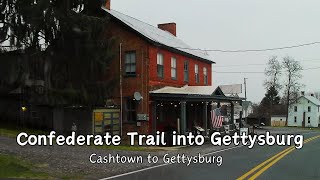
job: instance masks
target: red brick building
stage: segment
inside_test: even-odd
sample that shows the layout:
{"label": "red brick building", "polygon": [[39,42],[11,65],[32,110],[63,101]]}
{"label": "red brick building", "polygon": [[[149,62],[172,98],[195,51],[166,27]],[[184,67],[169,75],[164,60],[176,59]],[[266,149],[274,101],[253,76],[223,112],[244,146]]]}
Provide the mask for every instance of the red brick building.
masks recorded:
{"label": "red brick building", "polygon": [[[161,98],[157,99],[152,97],[152,91],[163,88],[167,86],[180,88],[186,85],[191,86],[212,86],[212,64],[214,63],[205,52],[192,49],[192,48],[176,37],[176,23],[159,24],[157,28],[153,26],[134,18],[111,9],[109,0],[103,8],[110,18],[110,32],[109,36],[117,38],[117,45],[115,49],[116,54],[114,63],[110,72],[111,77],[120,75],[119,87],[117,87],[113,97],[115,104],[121,105],[122,113],[122,126],[123,134],[128,131],[138,131],[141,133],[149,133],[164,129],[166,125],[170,124],[184,132],[186,128],[192,124],[184,121],[177,122],[176,119],[181,118],[187,114],[180,113],[181,105],[181,97],[179,100],[179,93],[176,94],[175,100],[162,102]],[[158,106],[163,107],[164,104],[173,106],[165,110],[159,110]],[[162,114],[172,114],[163,120]],[[135,99],[134,94],[139,95],[143,98]],[[207,119],[207,114],[200,117],[200,119]],[[187,100],[183,100],[186,104],[188,106]],[[198,103],[204,103],[200,99]],[[175,108],[180,110],[177,113]],[[163,95],[168,94],[163,91]],[[184,107],[184,111],[188,110]],[[202,107],[199,111],[202,112]]]}

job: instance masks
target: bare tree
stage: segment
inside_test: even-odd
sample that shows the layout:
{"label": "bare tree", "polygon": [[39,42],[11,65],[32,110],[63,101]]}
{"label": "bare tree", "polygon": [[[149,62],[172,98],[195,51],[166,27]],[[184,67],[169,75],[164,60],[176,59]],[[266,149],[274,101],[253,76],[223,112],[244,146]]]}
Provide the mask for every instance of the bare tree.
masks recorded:
{"label": "bare tree", "polygon": [[[267,92],[266,96],[270,102],[270,109],[272,109],[272,105],[277,104],[278,104],[280,99],[278,95],[278,93],[281,89],[282,87],[280,83],[279,84],[279,79],[282,73],[282,67],[280,62],[278,61],[277,56],[272,56],[269,60],[267,66],[265,70],[265,74],[267,77],[267,78],[264,83],[265,88],[266,86]],[[279,99],[277,100],[274,99]]]}
{"label": "bare tree", "polygon": [[285,93],[284,93],[286,97],[287,115],[286,124],[287,126],[288,118],[288,110],[290,105],[296,100],[298,92],[302,86],[302,84],[298,81],[300,80],[302,76],[301,73],[302,67],[300,64],[300,62],[295,60],[291,57],[288,56],[283,58],[283,63],[282,61],[283,68],[285,72],[286,77],[285,86]]}
{"label": "bare tree", "polygon": [[267,80],[264,82],[264,86],[268,89],[271,87],[274,87],[278,92],[282,87],[280,83],[279,84],[279,79],[282,74],[282,67],[280,62],[278,61],[277,56],[272,56],[269,60],[267,66],[267,67],[265,70],[265,75],[267,76]]}

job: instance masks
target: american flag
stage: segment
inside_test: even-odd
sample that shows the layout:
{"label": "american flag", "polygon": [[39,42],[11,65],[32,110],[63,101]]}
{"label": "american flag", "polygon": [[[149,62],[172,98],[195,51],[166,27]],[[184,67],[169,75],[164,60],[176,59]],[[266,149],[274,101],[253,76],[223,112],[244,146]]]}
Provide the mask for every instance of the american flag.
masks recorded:
{"label": "american flag", "polygon": [[212,127],[215,128],[220,128],[222,125],[222,121],[223,123],[224,118],[221,114],[221,110],[222,109],[219,108],[215,109],[211,111],[211,115]]}

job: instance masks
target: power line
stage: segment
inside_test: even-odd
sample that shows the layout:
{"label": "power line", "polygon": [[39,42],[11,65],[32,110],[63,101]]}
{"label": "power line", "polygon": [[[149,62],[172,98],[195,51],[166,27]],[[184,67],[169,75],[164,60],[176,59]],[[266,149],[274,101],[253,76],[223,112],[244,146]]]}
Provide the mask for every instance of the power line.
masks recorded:
{"label": "power line", "polygon": [[[234,67],[249,66],[260,66],[267,65],[267,63],[263,64],[234,64],[228,65],[214,66],[215,68],[226,67]],[[317,61],[315,62],[320,62],[320,59],[315,59],[311,60],[302,60],[298,62],[313,62]]]}
{"label": "power line", "polygon": [[250,71],[243,72],[237,71],[239,72],[224,72],[216,71],[212,71],[215,73],[228,73],[232,74],[230,73],[237,74],[243,74],[241,73],[246,74],[244,73],[252,74],[256,74],[265,73],[263,72],[248,72]]}
{"label": "power line", "polygon": [[297,48],[301,47],[314,45],[319,44],[320,44],[320,42],[316,41],[314,42],[309,43],[294,45],[290,46],[278,47],[273,48],[259,49],[254,49],[236,50],[230,50],[212,49],[203,49],[180,47],[174,47],[172,48],[180,49],[195,50],[208,52],[209,51],[214,52],[231,53],[254,52],[268,51],[281,50],[286,49]]}
{"label": "power line", "polygon": [[267,65],[265,64],[236,64],[234,65],[228,65],[214,66],[215,67],[233,67],[248,66],[256,66]]}
{"label": "power line", "polygon": [[309,70],[316,69],[320,69],[320,67],[315,67],[311,68],[307,68],[302,70]]}
{"label": "power line", "polygon": [[[310,46],[320,44],[320,42],[316,41],[314,42],[301,44],[289,46],[279,47],[272,48],[258,49],[253,49],[235,50],[230,50],[212,49],[204,49],[196,48],[178,47],[171,47],[174,48],[179,49],[194,50],[208,52],[214,52],[231,53],[235,53],[252,52],[259,52],[268,51],[281,50],[286,49],[297,48],[306,46]],[[0,45],[1,48],[12,48],[12,46],[6,46]],[[45,44],[41,44],[39,45],[43,45]]]}
{"label": "power line", "polygon": [[[227,72],[217,71],[213,71],[211,72],[218,73],[225,73],[240,74],[238,73],[243,74],[247,74],[245,73],[252,74],[259,74],[264,73],[266,72],[262,72],[256,71],[257,72],[253,71],[244,71],[246,72],[236,71],[235,72],[227,71],[229,72],[225,71]],[[311,68],[305,68],[301,70],[309,70],[316,69],[320,69],[320,67],[315,67]]]}

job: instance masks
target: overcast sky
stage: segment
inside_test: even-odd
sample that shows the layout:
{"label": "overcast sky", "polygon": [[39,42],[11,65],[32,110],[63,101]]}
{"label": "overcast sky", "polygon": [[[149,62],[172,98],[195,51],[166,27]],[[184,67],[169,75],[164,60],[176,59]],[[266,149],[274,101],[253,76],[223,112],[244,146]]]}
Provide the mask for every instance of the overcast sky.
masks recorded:
{"label": "overcast sky", "polygon": [[[320,0],[266,0],[262,1],[252,0],[161,0],[154,1],[146,0],[111,0],[111,9],[119,11],[155,26],[160,23],[173,22],[177,23],[177,36],[188,44],[194,48],[209,49],[235,50],[250,49],[261,49],[288,46],[307,43],[311,42],[320,41],[320,25],[319,21],[320,15]],[[248,100],[255,102],[260,102],[266,91],[263,86],[263,81],[266,79],[263,73],[252,74],[248,73],[233,74],[217,72],[263,72],[266,66],[257,64],[265,64],[271,56],[277,56],[281,59],[285,56],[290,56],[301,62],[303,68],[307,68],[320,67],[320,44],[285,50],[269,51],[265,52],[231,53],[210,52],[210,55],[217,64],[213,67],[213,81],[214,85],[232,84],[238,84],[243,83],[243,78],[248,78],[247,83],[247,90]],[[315,69],[311,70],[306,70],[302,72],[303,77],[301,81],[305,86],[305,91],[313,91],[320,90],[320,69]]]}

